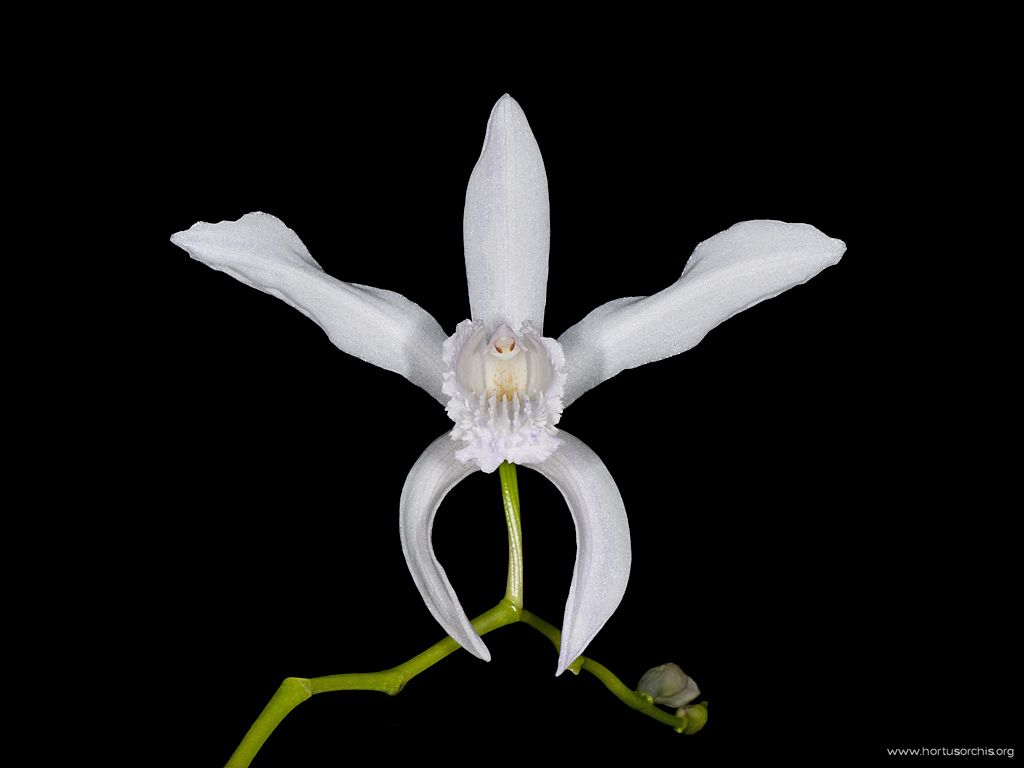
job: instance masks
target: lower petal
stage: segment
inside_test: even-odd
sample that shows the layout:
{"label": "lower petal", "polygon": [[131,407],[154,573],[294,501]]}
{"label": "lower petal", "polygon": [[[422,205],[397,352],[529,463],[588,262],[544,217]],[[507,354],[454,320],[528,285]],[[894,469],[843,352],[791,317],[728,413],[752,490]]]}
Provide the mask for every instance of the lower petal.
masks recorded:
{"label": "lower petal", "polygon": [[447,433],[433,442],[423,453],[411,468],[402,492],[400,504],[400,520],[401,542],[409,570],[425,604],[433,616],[449,635],[470,653],[486,661],[490,661],[490,654],[478,633],[474,630],[433,550],[431,537],[433,521],[438,507],[448,492],[466,477],[479,469],[474,465],[461,463],[454,458],[458,445]]}
{"label": "lower petal", "polygon": [[631,559],[630,535],[624,504],[614,480],[598,455],[578,439],[562,430],[559,435],[564,442],[557,451],[540,464],[530,466],[550,480],[562,492],[576,525],[577,557],[563,621],[560,654],[556,675],[560,675],[586,648],[617,608],[624,594],[630,573]]}

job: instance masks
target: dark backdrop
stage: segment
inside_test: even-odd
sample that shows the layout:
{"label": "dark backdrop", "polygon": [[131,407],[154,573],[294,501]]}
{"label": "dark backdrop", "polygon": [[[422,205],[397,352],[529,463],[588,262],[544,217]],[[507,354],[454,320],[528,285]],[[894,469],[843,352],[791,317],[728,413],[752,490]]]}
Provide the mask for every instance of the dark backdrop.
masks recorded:
{"label": "dark backdrop", "polygon": [[[627,709],[591,678],[553,677],[556,655],[541,637],[520,626],[489,634],[490,665],[459,653],[418,678],[397,698],[356,692],[318,696],[295,711],[267,743],[254,766],[332,766],[354,753],[401,761],[428,752],[462,763],[462,750],[548,748],[558,758],[600,756],[614,745],[651,764],[780,760],[787,763],[884,762],[883,746],[1006,746],[1011,716],[1006,704],[1008,545],[998,506],[963,476],[970,454],[946,399],[928,394],[949,365],[930,337],[937,321],[920,305],[941,266],[908,245],[921,214],[911,190],[927,187],[928,166],[915,143],[924,90],[911,97],[859,61],[816,54],[756,57],[737,75],[704,71],[697,60],[567,65],[540,78],[482,73],[419,78],[414,60],[392,78],[346,57],[253,61],[209,51],[158,73],[124,125],[120,189],[141,225],[122,269],[110,348],[120,365],[110,393],[121,483],[109,502],[134,544],[118,554],[106,592],[126,623],[114,651],[170,673],[139,704],[155,714],[141,736],[163,738],[178,764],[221,765],[284,677],[385,669],[441,637],[407,573],[399,544],[396,504],[407,472],[423,448],[451,425],[440,406],[405,380],[340,353],[317,327],[289,307],[194,262],[167,241],[174,231],[263,209],[295,229],[325,270],[338,278],[398,291],[433,313],[448,332],[468,314],[461,239],[462,201],[492,103],[507,90],[524,106],[544,156],[550,185],[552,236],[546,331],[555,336],[607,299],[655,292],[675,281],[694,245],[740,220],[766,218],[809,223],[849,244],[843,261],[803,286],[736,316],[682,356],[621,374],[568,408],[561,425],[599,453],[619,485],[630,517],[635,565],[623,604],[586,652],[634,685],[646,668],[672,659],[695,677],[710,703],[710,724],[696,737],[684,737]],[[455,489],[439,511],[434,537],[437,554],[471,615],[489,607],[503,592],[505,545],[497,477],[477,474]],[[529,469],[521,469],[527,606],[559,625],[575,557],[572,519],[555,489]]]}

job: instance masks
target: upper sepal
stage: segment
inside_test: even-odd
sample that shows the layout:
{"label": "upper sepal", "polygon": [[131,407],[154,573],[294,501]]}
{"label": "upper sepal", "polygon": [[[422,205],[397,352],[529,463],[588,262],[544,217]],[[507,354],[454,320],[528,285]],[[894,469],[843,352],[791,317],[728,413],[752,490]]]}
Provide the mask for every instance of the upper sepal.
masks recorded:
{"label": "upper sepal", "polygon": [[482,150],[467,187],[463,228],[466,268],[472,318],[493,329],[505,322],[515,328],[528,321],[541,333],[543,328],[547,281],[550,225],[547,176],[539,148],[522,107],[507,93],[492,108]]}

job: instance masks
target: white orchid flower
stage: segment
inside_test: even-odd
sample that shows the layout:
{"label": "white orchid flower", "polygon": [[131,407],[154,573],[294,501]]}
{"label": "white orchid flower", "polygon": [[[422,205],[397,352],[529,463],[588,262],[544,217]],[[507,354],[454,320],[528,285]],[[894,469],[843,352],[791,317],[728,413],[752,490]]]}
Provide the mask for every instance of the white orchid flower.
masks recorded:
{"label": "white orchid flower", "polygon": [[652,296],[617,299],[597,308],[555,340],[543,335],[549,244],[549,206],[546,173],[537,143],[519,103],[505,94],[491,111],[481,155],[469,179],[464,216],[465,258],[471,314],[448,339],[438,322],[416,303],[387,290],[342,282],[324,272],[292,230],[274,216],[252,212],[233,222],[198,223],[170,239],[195,259],[286,302],[317,323],[340,350],[407,378],[443,404],[456,426],[428,446],[409,472],[400,500],[401,539],[409,570],[429,610],[448,634],[474,655],[489,661],[489,651],[473,628],[432,549],[431,532],[435,513],[446,494],[471,472],[492,472],[503,460],[530,466],[559,487],[571,511],[578,533],[576,562],[563,620],[558,675],[581,654],[618,606],[628,581],[631,559],[629,528],[621,495],[604,464],[589,447],[557,426],[562,410],[590,389],[622,371],[686,351],[698,343],[708,331],[733,315],[805,281],[840,259],[846,245],[808,225],[766,221],[744,221],[698,245],[675,284]]}

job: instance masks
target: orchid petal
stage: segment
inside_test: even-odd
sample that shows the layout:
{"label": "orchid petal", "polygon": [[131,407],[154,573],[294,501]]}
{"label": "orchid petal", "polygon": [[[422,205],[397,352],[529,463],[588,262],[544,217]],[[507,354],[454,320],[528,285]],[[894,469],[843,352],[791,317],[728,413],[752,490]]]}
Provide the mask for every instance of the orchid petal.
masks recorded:
{"label": "orchid petal", "polygon": [[478,633],[474,630],[433,550],[431,536],[433,521],[440,503],[451,489],[465,478],[477,470],[475,465],[461,463],[454,458],[459,445],[446,433],[433,442],[416,461],[408,475],[402,492],[400,504],[400,522],[401,542],[409,570],[425,604],[435,619],[453,639],[472,654],[486,661],[490,661],[490,654]]}
{"label": "orchid petal", "polygon": [[236,221],[213,224],[202,222],[172,236],[170,241],[188,252],[191,257],[248,285],[283,300],[319,325],[339,349],[372,364],[400,374],[444,404],[448,399],[441,394],[443,371],[441,348],[447,336],[433,317],[415,303],[394,292],[340,281],[325,273],[295,233],[276,217],[261,213],[249,213]]}
{"label": "orchid petal", "polygon": [[564,441],[560,448],[542,463],[530,466],[546,477],[561,491],[572,514],[576,526],[577,556],[563,621],[559,659],[556,675],[560,675],[584,650],[614,612],[623,597],[629,577],[631,561],[630,535],[624,504],[615,482],[600,458],[580,440],[561,429],[559,436]]}
{"label": "orchid petal", "polygon": [[846,249],[845,242],[828,237],[810,225],[761,220],[741,222],[698,245],[676,283],[653,296],[613,300],[597,308],[558,338],[566,355],[567,383],[563,403],[564,407],[593,387],[624,370],[676,355],[695,346],[711,329],[741,311],[810,279],[823,269],[838,262]]}
{"label": "orchid petal", "polygon": [[523,322],[530,322],[542,335],[547,283],[549,242],[549,205],[546,173],[539,148],[522,109],[507,93],[496,103],[491,112],[481,154],[469,180],[464,211],[464,247],[472,319],[482,321],[490,332],[503,323],[517,329]]}

